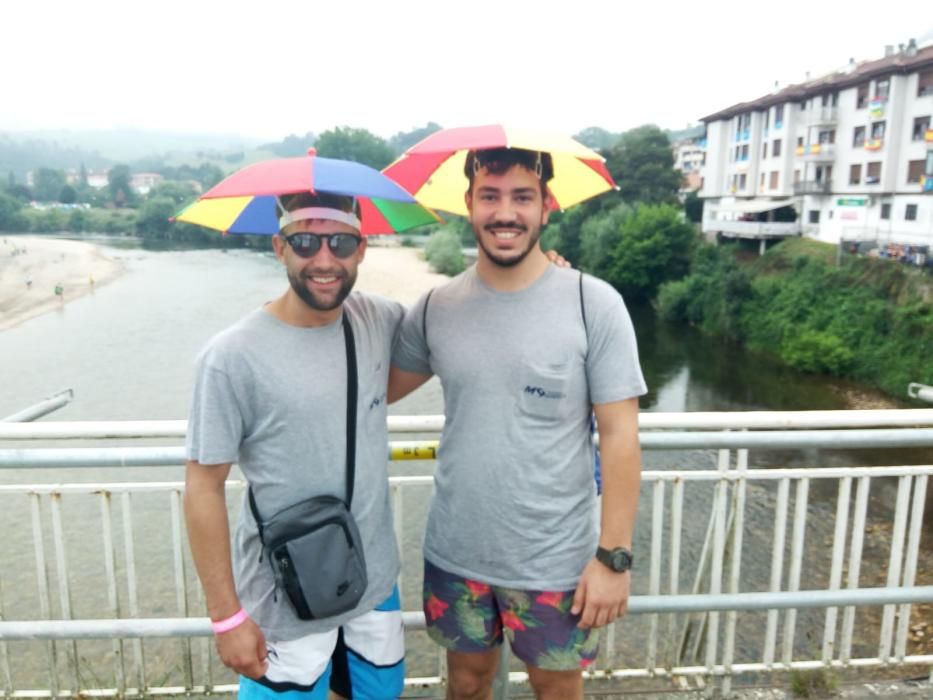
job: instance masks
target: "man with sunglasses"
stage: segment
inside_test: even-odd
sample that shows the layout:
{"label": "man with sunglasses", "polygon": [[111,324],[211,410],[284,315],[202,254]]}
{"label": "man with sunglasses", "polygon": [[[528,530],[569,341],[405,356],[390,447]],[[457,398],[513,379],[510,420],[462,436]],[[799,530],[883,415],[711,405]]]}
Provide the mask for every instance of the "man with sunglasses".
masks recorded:
{"label": "man with sunglasses", "polygon": [[[387,460],[386,391],[391,344],[403,314],[402,305],[352,290],[366,248],[355,203],[350,197],[303,194],[282,198],[281,233],[273,238],[274,253],[285,268],[290,287],[283,294],[213,338],[199,356],[188,430],[185,511],[193,557],[203,586],[222,662],[240,674],[240,700],[279,700],[284,692],[304,700],[323,700],[331,691],[342,697],[378,700],[400,696],[404,681],[404,639],[397,580],[400,565],[389,502]],[[269,560],[264,560],[256,521],[244,498],[231,553],[224,484],[233,462],[237,462],[263,514],[274,513],[306,498],[346,493],[346,416],[348,365],[342,322],[345,314],[354,332],[359,382],[357,421],[356,464],[352,509],[363,543],[369,583],[360,603],[348,613],[320,620],[300,621],[283,590],[277,590]]]}
{"label": "man with sunglasses", "polygon": [[[632,538],[639,492],[638,397],[645,392],[631,321],[619,293],[600,280],[549,264],[538,243],[552,205],[546,184],[553,175],[552,159],[545,153],[505,148],[470,152],[465,160],[466,202],[480,253],[476,265],[420,299],[407,313],[393,352],[389,399],[395,401],[437,373],[443,385],[446,417],[425,538],[424,607],[429,636],[448,650],[449,700],[488,700],[498,661],[498,647],[507,635],[514,653],[525,663],[538,700],[583,699],[582,669],[593,663],[598,651],[598,629],[625,614],[630,582]],[[591,412],[595,412],[600,439],[603,492],[600,515],[593,476],[593,442],[590,430]]]}

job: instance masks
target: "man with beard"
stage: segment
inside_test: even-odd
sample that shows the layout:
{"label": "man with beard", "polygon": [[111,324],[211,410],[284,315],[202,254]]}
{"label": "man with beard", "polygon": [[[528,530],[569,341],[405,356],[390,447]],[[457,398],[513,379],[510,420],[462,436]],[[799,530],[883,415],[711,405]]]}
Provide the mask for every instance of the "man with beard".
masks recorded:
{"label": "man with beard", "polygon": [[[272,239],[275,254],[286,270],[290,287],[280,296],[213,338],[199,356],[188,430],[185,511],[193,558],[201,579],[220,657],[227,666],[240,674],[240,700],[282,698],[284,693],[308,700],[328,698],[328,689],[346,698],[391,699],[402,693],[404,678],[404,639],[397,580],[400,565],[388,495],[386,406],[385,395],[391,346],[404,310],[400,304],[351,290],[366,248],[354,199],[339,196],[301,194],[283,198],[279,234]],[[324,619],[300,620],[282,589],[277,590],[270,562],[262,556],[260,533],[245,494],[231,554],[224,484],[233,462],[237,462],[264,517],[306,499],[324,495],[343,497],[346,491],[348,358],[343,327],[344,315],[352,326],[359,378],[357,417],[356,465],[352,507],[366,558],[368,585],[358,605],[349,612]]]}
{"label": "man with beard", "polygon": [[[606,283],[578,272],[550,265],[538,242],[552,204],[546,187],[554,172],[549,154],[513,148],[472,151],[466,159],[466,203],[480,252],[476,265],[421,299],[406,315],[393,354],[388,397],[394,402],[437,373],[444,388],[446,416],[425,540],[424,608],[430,636],[447,649],[450,699],[490,698],[504,628],[515,654],[525,662],[537,698],[583,698],[582,669],[594,662],[598,645],[598,629],[625,614],[630,584],[631,550],[640,481],[637,397],[645,392],[632,325],[621,296]],[[592,468],[591,410],[595,412],[600,438],[603,490],[601,518],[598,512]]]}

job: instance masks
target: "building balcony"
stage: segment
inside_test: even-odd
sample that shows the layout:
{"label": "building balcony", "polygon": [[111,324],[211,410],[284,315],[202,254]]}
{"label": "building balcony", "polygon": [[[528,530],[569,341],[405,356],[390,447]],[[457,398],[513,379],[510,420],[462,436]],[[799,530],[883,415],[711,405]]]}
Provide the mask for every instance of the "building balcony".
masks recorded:
{"label": "building balcony", "polygon": [[810,111],[807,115],[807,124],[811,126],[822,125],[835,125],[838,121],[838,108],[833,106],[823,106]]}
{"label": "building balcony", "polygon": [[744,238],[776,238],[788,236],[795,236],[801,234],[801,224],[797,222],[766,222],[732,221],[711,220],[703,222],[702,229],[704,233],[720,233],[729,237]]}
{"label": "building balcony", "polygon": [[828,181],[801,181],[794,183],[793,190],[795,195],[827,195],[831,193],[831,183]]}
{"label": "building balcony", "polygon": [[817,161],[831,161],[835,159],[835,144],[825,143],[817,143],[804,146],[797,146],[794,153],[799,156],[805,156],[808,160]]}

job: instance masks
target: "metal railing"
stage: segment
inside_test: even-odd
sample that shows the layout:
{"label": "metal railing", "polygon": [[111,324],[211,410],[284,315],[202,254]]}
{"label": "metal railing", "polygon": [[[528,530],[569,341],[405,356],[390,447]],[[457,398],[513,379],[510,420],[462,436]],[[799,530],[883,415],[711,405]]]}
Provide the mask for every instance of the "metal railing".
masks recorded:
{"label": "metal railing", "polygon": [[[847,467],[750,468],[749,451],[877,448],[933,446],[933,409],[898,411],[856,411],[642,414],[641,439],[647,457],[678,451],[671,468],[645,470],[631,616],[604,631],[601,655],[587,679],[663,679],[677,676],[716,679],[727,692],[734,675],[818,668],[839,669],[920,664],[933,668],[933,655],[908,651],[911,603],[933,600],[933,586],[917,584],[924,500],[933,464]],[[182,447],[45,447],[50,440],[177,439],[184,435],[184,421],[132,422],[0,424],[0,440],[29,441],[0,450],[0,467],[24,482],[0,484],[0,501],[5,535],[0,544],[0,693],[8,697],[226,693],[236,690],[235,678],[214,659],[200,588],[190,564],[181,513],[182,481],[105,481],[35,484],[30,470],[87,467],[136,467],[129,475],[183,465]],[[432,484],[430,475],[391,477],[395,526],[403,542],[421,539],[410,532]],[[422,639],[419,659],[410,661],[409,687],[441,686],[446,678],[443,657]],[[391,459],[433,459],[437,441],[391,442]],[[443,418],[389,418],[392,432],[427,433],[441,429]],[[862,575],[862,560],[870,552],[873,563],[882,551],[887,568],[881,578]],[[404,601],[418,601],[416,581],[410,565],[400,580]],[[406,611],[405,623],[413,631],[424,627],[422,612]],[[895,507],[878,509],[878,492],[890,493]],[[689,450],[703,450],[701,460],[679,465]],[[515,669],[507,675],[511,684],[526,681],[525,674]],[[882,606],[877,619],[863,614],[867,606]],[[227,489],[240,494],[244,482],[231,479]],[[812,543],[814,532],[827,538],[827,546]],[[885,535],[866,544],[866,530]],[[815,649],[800,638],[816,634]],[[408,550],[409,563],[421,556]]]}

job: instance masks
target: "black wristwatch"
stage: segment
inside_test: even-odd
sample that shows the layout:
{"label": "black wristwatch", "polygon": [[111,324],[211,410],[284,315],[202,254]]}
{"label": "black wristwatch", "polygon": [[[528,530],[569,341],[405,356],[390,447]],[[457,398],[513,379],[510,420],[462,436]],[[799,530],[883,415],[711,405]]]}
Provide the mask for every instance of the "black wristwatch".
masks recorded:
{"label": "black wristwatch", "polygon": [[596,552],[596,559],[611,570],[617,573],[621,573],[630,570],[633,564],[633,556],[630,550],[623,547],[618,547],[611,550],[598,546]]}

